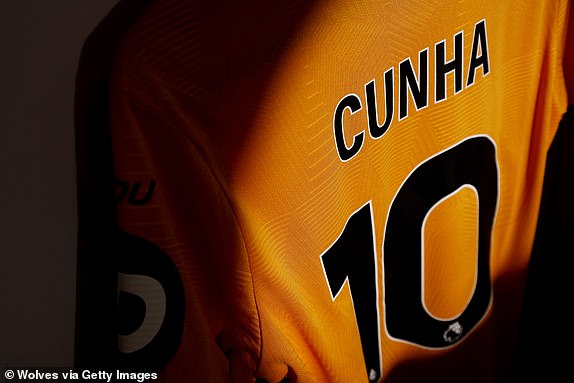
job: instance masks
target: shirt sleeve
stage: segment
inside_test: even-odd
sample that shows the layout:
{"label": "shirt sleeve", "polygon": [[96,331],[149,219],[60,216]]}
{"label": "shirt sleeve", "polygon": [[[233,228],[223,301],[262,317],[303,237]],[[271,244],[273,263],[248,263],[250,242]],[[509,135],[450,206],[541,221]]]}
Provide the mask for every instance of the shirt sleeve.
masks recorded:
{"label": "shirt sleeve", "polygon": [[259,352],[259,323],[249,262],[243,242],[241,230],[229,201],[214,171],[205,159],[206,154],[200,143],[186,133],[193,129],[195,123],[178,111],[181,100],[150,73],[138,76],[137,64],[123,58],[116,67],[111,80],[110,107],[117,206],[117,219],[120,230],[118,245],[120,321],[119,356],[124,365],[133,367],[148,366],[161,360],[161,376],[170,381],[251,382]]}

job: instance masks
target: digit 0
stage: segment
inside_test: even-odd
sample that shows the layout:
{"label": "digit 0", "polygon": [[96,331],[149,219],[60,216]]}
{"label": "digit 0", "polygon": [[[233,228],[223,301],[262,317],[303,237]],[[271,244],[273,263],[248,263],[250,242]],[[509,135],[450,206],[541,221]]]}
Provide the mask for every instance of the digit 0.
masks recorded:
{"label": "digit 0", "polygon": [[[422,163],[410,174],[399,189],[391,204],[387,220],[383,250],[386,327],[389,334],[394,338],[431,348],[448,347],[462,340],[484,317],[490,304],[492,292],[489,266],[491,237],[498,200],[498,171],[495,146],[492,140],[486,136],[475,136],[465,140]],[[476,254],[460,254],[465,257],[475,257],[477,267],[476,284],[468,305],[458,316],[450,320],[437,319],[430,315],[424,307],[422,293],[423,257],[422,228],[425,217],[438,202],[465,186],[473,187],[478,197],[478,248]]]}

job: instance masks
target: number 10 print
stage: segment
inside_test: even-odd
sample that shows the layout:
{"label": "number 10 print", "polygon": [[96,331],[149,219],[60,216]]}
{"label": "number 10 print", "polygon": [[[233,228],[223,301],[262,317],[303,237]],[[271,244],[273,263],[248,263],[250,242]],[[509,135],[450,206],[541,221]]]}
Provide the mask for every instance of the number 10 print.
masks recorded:
{"label": "number 10 print", "polygon": [[[389,208],[385,229],[382,250],[383,282],[384,286],[385,326],[390,337],[427,348],[445,348],[460,342],[486,316],[491,300],[492,290],[490,272],[490,250],[492,231],[498,203],[498,169],[495,144],[488,136],[481,135],[470,137],[441,152],[418,165],[400,186]],[[475,192],[478,200],[478,237],[477,250],[471,254],[463,253],[459,257],[472,257],[476,263],[476,273],[474,290],[466,306],[456,317],[447,320],[433,317],[424,306],[423,287],[424,263],[424,240],[423,231],[426,218],[436,205],[463,188],[469,188]],[[338,239],[320,256],[332,299],[335,300],[346,283],[350,291],[368,376],[370,381],[378,381],[382,374],[379,299],[376,250],[372,203],[369,201],[349,217]]]}

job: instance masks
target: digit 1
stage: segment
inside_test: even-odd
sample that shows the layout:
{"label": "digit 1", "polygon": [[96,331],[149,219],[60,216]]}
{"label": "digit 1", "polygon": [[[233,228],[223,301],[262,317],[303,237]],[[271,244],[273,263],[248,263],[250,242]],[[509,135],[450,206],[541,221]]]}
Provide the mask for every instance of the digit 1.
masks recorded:
{"label": "digit 1", "polygon": [[[495,145],[488,136],[474,136],[442,152],[419,165],[409,176],[398,190],[389,210],[384,240],[383,255],[385,296],[385,325],[390,336],[425,347],[434,348],[448,347],[460,341],[484,318],[490,305],[492,292],[490,272],[490,252],[491,236],[498,200],[498,170]],[[451,320],[434,319],[425,309],[421,290],[423,269],[421,229],[426,215],[438,201],[466,185],[473,187],[478,195],[478,253],[459,255],[466,257],[476,257],[477,271],[475,288],[468,304],[458,316]]]}
{"label": "digit 1", "polygon": [[359,333],[369,381],[376,382],[381,376],[381,363],[378,302],[378,290],[373,219],[370,201],[350,216],[343,230],[335,242],[321,256],[321,260],[332,298],[334,301],[347,283],[349,288]]}

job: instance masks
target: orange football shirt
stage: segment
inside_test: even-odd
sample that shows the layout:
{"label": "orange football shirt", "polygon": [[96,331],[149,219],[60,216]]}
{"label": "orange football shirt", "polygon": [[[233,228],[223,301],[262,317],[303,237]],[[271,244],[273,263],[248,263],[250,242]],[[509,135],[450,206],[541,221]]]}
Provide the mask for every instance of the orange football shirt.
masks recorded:
{"label": "orange football shirt", "polygon": [[[165,381],[184,382],[254,381],[334,382],[403,381],[480,382],[502,379],[511,358],[528,263],[536,227],[547,150],[568,103],[562,67],[569,1],[288,1],[210,2],[165,0],[152,2],[120,44],[110,85],[115,170],[118,183],[118,223],[125,233],[151,244],[174,263],[183,293],[178,338],[160,375]],[[120,290],[143,297],[148,311],[138,329],[120,336],[120,350],[127,355],[143,351],[164,334],[161,325],[174,307],[161,281],[136,271],[120,273]]]}

